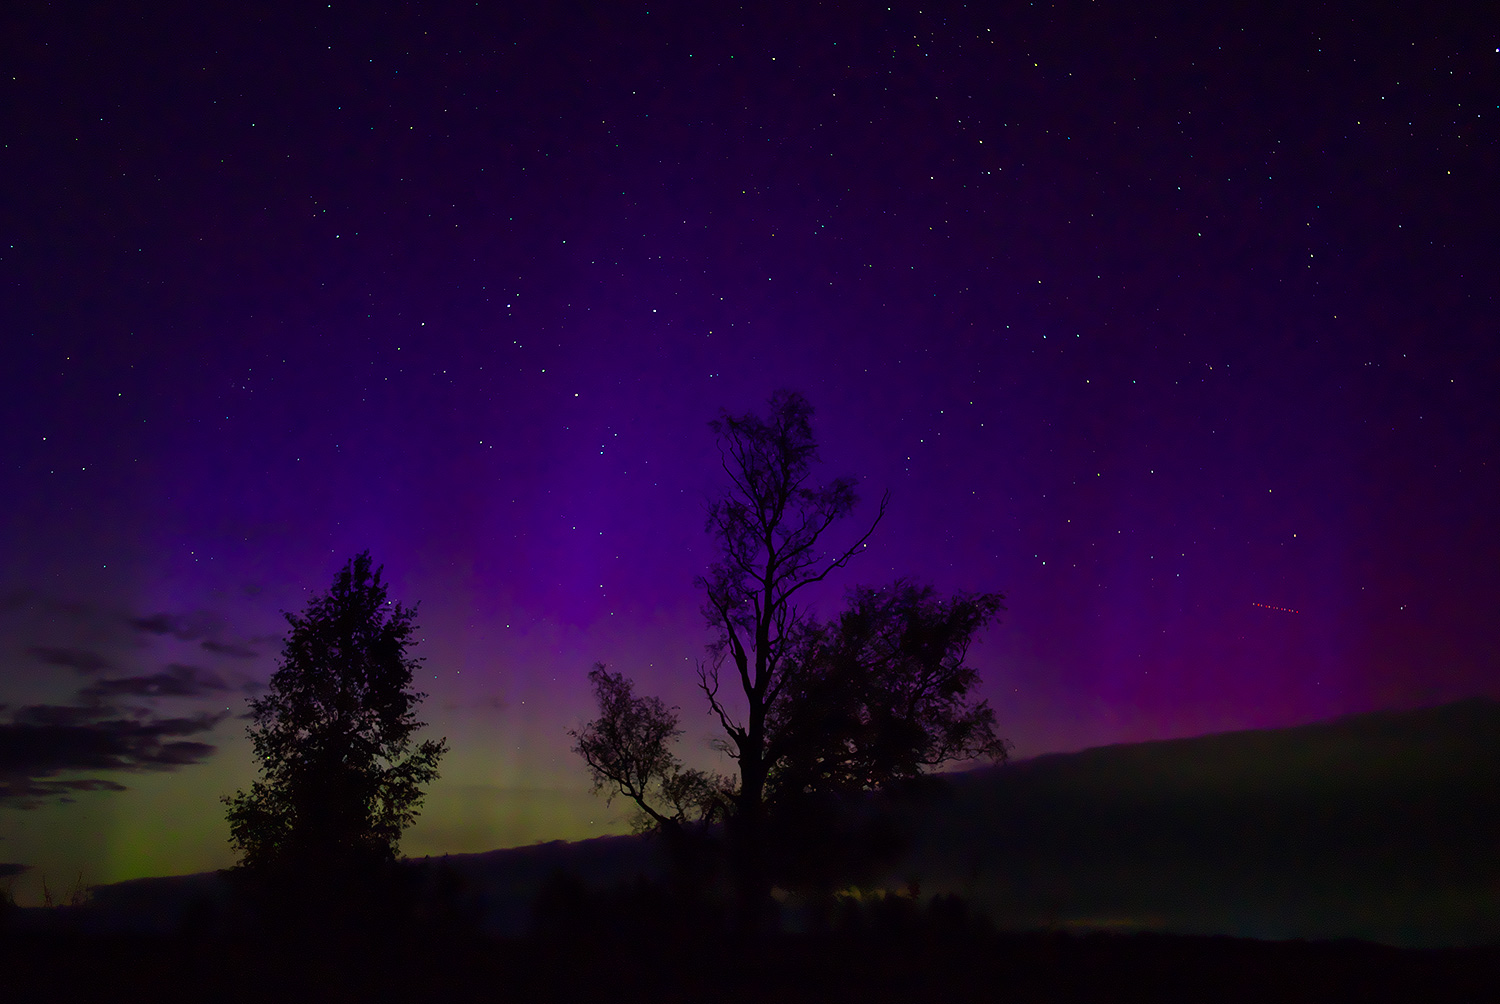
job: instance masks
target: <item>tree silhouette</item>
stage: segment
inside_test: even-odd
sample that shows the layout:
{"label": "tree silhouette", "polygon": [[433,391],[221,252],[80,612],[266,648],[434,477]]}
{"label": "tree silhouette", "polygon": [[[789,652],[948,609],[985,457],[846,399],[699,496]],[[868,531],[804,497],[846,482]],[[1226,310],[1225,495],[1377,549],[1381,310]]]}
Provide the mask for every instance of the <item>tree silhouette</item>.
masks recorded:
{"label": "tree silhouette", "polygon": [[1005,759],[1009,745],[995,734],[995,716],[987,701],[973,702],[969,695],[978,682],[978,673],[964,661],[974,635],[1003,610],[1000,594],[938,596],[932,588],[901,579],[889,588],[859,587],[850,592],[847,608],[835,622],[806,630],[800,648],[785,667],[780,697],[767,712],[766,735],[771,767],[767,777],[767,802],[774,804],[805,795],[871,790],[916,777],[946,763],[983,757]]}
{"label": "tree silhouette", "polygon": [[601,715],[581,729],[568,732],[575,741],[573,751],[583,758],[591,773],[594,794],[606,790],[609,800],[619,794],[634,802],[639,813],[635,829],[643,831],[659,828],[678,830],[687,824],[711,822],[717,813],[722,780],[701,771],[684,768],[670,747],[682,731],[676,709],[666,707],[658,697],[635,697],[632,683],[621,674],[609,672],[601,663],[588,674]]}
{"label": "tree silhouette", "polygon": [[415,709],[425,695],[411,690],[413,673],[423,660],[406,654],[413,640],[415,610],[387,600],[387,589],[367,550],[344,565],[327,593],[310,601],[303,615],[285,614],[290,630],[267,694],[250,702],[253,723],[247,727],[261,776],[249,789],[225,797],[232,844],[242,855],[241,868],[256,872],[306,874],[357,872],[394,861],[401,832],[416,819],[425,787],[438,776],[437,764],[446,750],[446,740],[426,740],[414,745],[413,734],[426,723],[416,720]]}
{"label": "tree silhouette", "polygon": [[718,557],[696,584],[705,595],[704,615],[715,636],[698,668],[699,686],[724,733],[717,746],[736,763],[738,776],[725,784],[688,784],[683,804],[668,812],[651,804],[653,793],[666,793],[683,773],[669,746],[678,733],[676,717],[655,698],[636,697],[625,679],[597,667],[593,676],[602,716],[574,735],[596,783],[631,798],[657,826],[672,822],[695,797],[700,815],[714,805],[725,809],[740,926],[758,927],[771,890],[768,814],[785,806],[789,815],[816,795],[878,788],[950,762],[982,755],[1003,759],[1006,752],[988,705],[971,699],[977,676],[963,661],[972,637],[1002,609],[999,593],[941,599],[931,589],[900,581],[888,590],[864,589],[852,593],[848,610],[832,624],[820,624],[802,603],[803,591],[842,567],[863,548],[886,511],[887,495],[870,525],[846,546],[829,548],[826,537],[856,507],[856,481],[844,476],[819,486],[812,477],[818,451],[811,427],[812,407],[800,394],[783,390],[771,396],[769,417],[723,415],[709,425],[717,436],[728,485],[708,508],[707,530],[718,545]]}
{"label": "tree silhouette", "polygon": [[848,885],[868,883],[903,850],[906,838],[894,821],[854,796],[874,790],[907,802],[936,793],[925,774],[950,763],[984,757],[1003,763],[1010,744],[996,735],[994,714],[987,702],[971,698],[979,676],[965,661],[973,637],[1003,609],[1000,594],[938,596],[932,588],[900,580],[885,588],[858,587],[850,592],[846,608],[835,621],[809,629],[783,670],[786,685],[767,715],[768,772],[764,800],[768,830],[763,840],[770,872],[785,886],[826,894]]}

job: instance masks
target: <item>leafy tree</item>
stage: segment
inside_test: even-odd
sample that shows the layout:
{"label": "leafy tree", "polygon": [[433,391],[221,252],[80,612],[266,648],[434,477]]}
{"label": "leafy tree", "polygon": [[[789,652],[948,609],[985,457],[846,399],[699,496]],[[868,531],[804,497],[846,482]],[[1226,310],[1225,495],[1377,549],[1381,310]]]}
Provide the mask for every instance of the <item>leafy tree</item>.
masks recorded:
{"label": "leafy tree", "polygon": [[423,660],[406,654],[413,641],[415,609],[392,603],[367,550],[345,565],[326,594],[310,600],[304,615],[285,614],[290,630],[267,694],[250,702],[253,722],[247,729],[262,776],[249,789],[225,797],[232,844],[242,855],[241,866],[252,871],[308,873],[358,871],[394,861],[401,832],[415,821],[425,787],[438,776],[437,764],[446,750],[446,740],[413,741],[414,733],[426,724],[416,719],[416,708],[425,695],[411,690],[413,674]]}
{"label": "leafy tree", "polygon": [[987,702],[972,699],[979,675],[965,660],[973,637],[1003,609],[999,594],[938,596],[932,588],[900,580],[887,588],[858,587],[850,592],[846,608],[835,621],[807,631],[797,653],[785,666],[786,685],[767,717],[768,776],[765,793],[768,869],[783,886],[826,894],[871,880],[902,851],[907,839],[894,817],[853,796],[878,790],[884,807],[937,793],[926,773],[950,763],[984,757],[1003,763],[1010,745],[995,734],[995,715]]}
{"label": "leafy tree", "polygon": [[995,734],[995,714],[986,701],[973,702],[970,695],[979,682],[977,671],[965,661],[973,637],[1004,608],[1000,594],[938,596],[932,588],[901,579],[889,588],[859,587],[851,591],[847,607],[835,622],[806,630],[801,647],[782,674],[785,682],[778,700],[768,711],[766,728],[768,756],[767,803],[776,804],[807,795],[854,792],[882,788],[949,763],[983,757],[1003,761],[1009,745]]}
{"label": "leafy tree", "polygon": [[[723,784],[690,785],[688,795],[725,809],[741,926],[755,927],[773,881],[767,856],[768,814],[818,794],[878,788],[956,760],[986,755],[1003,760],[1006,750],[988,705],[971,698],[978,676],[963,661],[973,636],[1002,609],[999,593],[941,599],[931,589],[901,582],[886,590],[862,589],[851,594],[849,608],[833,624],[820,624],[803,604],[803,591],[842,567],[863,548],[887,509],[884,498],[872,523],[844,547],[828,546],[829,531],[853,512],[857,501],[855,479],[844,477],[819,485],[812,478],[818,450],[811,429],[812,408],[800,394],[780,390],[770,398],[770,417],[723,415],[713,423],[729,485],[708,507],[707,530],[718,544],[718,557],[697,584],[705,595],[704,615],[715,636],[698,668],[699,685],[724,734],[718,745],[737,765],[737,778]],[[635,697],[627,681],[597,668],[596,689],[602,716],[579,733],[591,740],[576,747],[594,773],[595,783],[631,797],[657,825],[675,817],[649,803],[683,773],[669,747],[677,735],[676,718],[654,698]]]}
{"label": "leafy tree", "polygon": [[711,822],[718,810],[722,781],[704,772],[685,768],[670,749],[682,731],[675,708],[669,708],[657,697],[635,697],[633,683],[621,674],[610,672],[601,662],[588,674],[601,715],[581,729],[568,732],[575,741],[574,751],[583,758],[591,773],[594,794],[605,790],[610,801],[618,794],[636,803],[638,832],[660,828],[676,831],[691,823]]}

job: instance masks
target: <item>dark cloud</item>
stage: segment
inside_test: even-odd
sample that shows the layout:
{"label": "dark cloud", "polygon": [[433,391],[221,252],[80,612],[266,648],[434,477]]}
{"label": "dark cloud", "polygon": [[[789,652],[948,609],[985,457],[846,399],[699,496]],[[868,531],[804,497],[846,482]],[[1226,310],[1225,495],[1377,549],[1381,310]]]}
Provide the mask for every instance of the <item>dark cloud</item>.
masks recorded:
{"label": "dark cloud", "polygon": [[138,631],[161,636],[171,636],[179,640],[189,641],[199,639],[214,633],[219,626],[219,619],[209,612],[200,611],[186,615],[178,615],[163,613],[128,618],[129,625]]}
{"label": "dark cloud", "polygon": [[162,635],[176,633],[176,620],[170,615],[166,614],[157,614],[144,617],[130,618],[130,625],[138,630],[154,634]]}
{"label": "dark cloud", "polygon": [[[53,727],[70,727],[96,721],[111,710],[96,703],[85,706],[39,704],[18,708],[13,715],[13,724]],[[3,760],[0,760],[0,769],[3,769]]]}
{"label": "dark cloud", "polygon": [[45,664],[70,668],[81,673],[96,673],[111,667],[111,662],[97,653],[82,649],[41,646],[27,648],[27,653]]}
{"label": "dark cloud", "polygon": [[23,590],[0,593],[0,616],[28,608],[39,618],[61,618],[72,622],[75,631],[81,628],[95,637],[119,637],[121,625],[134,632],[158,636],[168,636],[188,642],[223,634],[223,619],[213,611],[201,610],[180,614],[162,612],[143,614],[86,601],[61,599]]}
{"label": "dark cloud", "polygon": [[163,744],[154,763],[169,767],[191,765],[201,762],[216,751],[216,745],[185,740]]}
{"label": "dark cloud", "polygon": [[31,866],[17,863],[0,863],[0,879],[12,878],[21,874],[30,869]]}
{"label": "dark cloud", "polygon": [[0,707],[0,805],[31,810],[52,801],[68,801],[80,792],[126,790],[115,772],[171,771],[206,761],[217,749],[204,736],[232,714],[229,710],[163,718],[154,707],[162,699],[218,697],[239,687],[239,673],[228,678],[206,667],[174,662],[157,671],[130,675],[100,638],[120,639],[125,628],[134,637],[125,644],[137,649],[154,645],[154,637],[199,643],[205,652],[242,658],[253,658],[255,650],[246,645],[215,640],[229,634],[212,612],[137,614],[17,593],[0,596],[6,610],[37,607],[74,620],[75,637],[88,638],[87,647],[40,645],[25,649],[29,656],[48,666],[65,668],[88,677],[70,702]]}
{"label": "dark cloud", "polygon": [[133,772],[171,770],[201,762],[214,753],[216,746],[183,737],[206,733],[226,717],[228,712],[163,719],[124,716],[116,709],[101,703],[82,706],[33,705],[18,709],[10,723],[0,725],[0,803],[26,809],[38,807],[46,799],[86,790],[124,790],[124,784],[100,778],[57,779],[55,775],[77,772],[118,771]]}
{"label": "dark cloud", "polygon": [[80,791],[126,791],[128,786],[113,781],[102,779],[42,780],[30,778],[8,779],[0,777],[0,805],[26,810],[40,807],[44,802],[53,799],[63,803],[75,802],[71,795]]}
{"label": "dark cloud", "polygon": [[209,632],[211,618],[204,614],[198,614],[187,617],[162,613],[158,613],[149,616],[129,618],[129,622],[132,627],[139,631],[161,636],[169,635],[180,640],[191,641],[202,637]]}
{"label": "dark cloud", "polygon": [[233,643],[228,643],[211,640],[201,641],[201,647],[207,651],[215,654],[231,656],[237,658],[254,658],[259,654],[249,646]]}
{"label": "dark cloud", "polygon": [[27,610],[38,619],[60,618],[80,624],[87,630],[96,633],[111,634],[119,629],[120,617],[119,610],[88,601],[61,599],[41,593],[18,589],[0,595],[0,615],[7,615],[20,610]]}
{"label": "dark cloud", "polygon": [[179,664],[170,664],[165,671],[154,675],[101,680],[79,692],[86,699],[106,700],[117,697],[192,697],[229,689],[227,684],[216,674],[203,668]]}

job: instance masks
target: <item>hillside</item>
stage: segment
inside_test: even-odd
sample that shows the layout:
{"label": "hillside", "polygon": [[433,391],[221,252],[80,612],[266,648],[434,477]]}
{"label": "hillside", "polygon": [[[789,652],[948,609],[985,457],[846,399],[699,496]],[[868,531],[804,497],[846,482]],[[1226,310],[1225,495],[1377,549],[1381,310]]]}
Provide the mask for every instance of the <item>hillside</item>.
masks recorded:
{"label": "hillside", "polygon": [[[1307,939],[1359,938],[1412,947],[1500,943],[1500,735],[1500,702],[1478,698],[1429,709],[1367,714],[1303,726],[1098,748],[950,775],[940,793],[900,812],[911,841],[908,854],[886,877],[893,888],[919,882],[923,893],[958,892],[968,897],[1002,928],[1100,929]],[[524,931],[531,901],[547,876],[562,869],[597,887],[661,871],[656,846],[639,838],[613,837],[568,844],[560,842],[444,859],[482,903],[487,928],[499,934]],[[170,930],[193,904],[218,896],[217,878],[210,875],[141,880],[96,888],[89,925],[107,929]]]}
{"label": "hillside", "polygon": [[1225,733],[1187,739],[1103,747],[950,776],[951,793],[910,820],[917,843],[901,868],[935,888],[961,891],[978,901],[1002,927],[1052,926],[1226,934],[1270,938],[1362,938],[1409,946],[1500,942],[1500,702],[1476,698],[1434,708],[1366,714],[1293,728]]}

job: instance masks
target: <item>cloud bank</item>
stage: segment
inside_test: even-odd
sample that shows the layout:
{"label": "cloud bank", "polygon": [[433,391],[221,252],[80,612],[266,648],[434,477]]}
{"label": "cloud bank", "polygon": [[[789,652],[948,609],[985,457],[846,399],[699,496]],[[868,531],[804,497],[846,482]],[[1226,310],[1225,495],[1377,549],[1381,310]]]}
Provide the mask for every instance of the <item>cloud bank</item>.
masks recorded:
{"label": "cloud bank", "polygon": [[203,737],[230,715],[228,709],[163,715],[156,704],[163,699],[215,699],[250,686],[234,672],[229,679],[210,668],[172,661],[158,671],[132,674],[118,649],[121,642],[134,649],[156,638],[196,643],[207,655],[249,660],[259,654],[246,644],[221,639],[218,620],[212,613],[135,615],[84,603],[64,603],[22,593],[3,596],[5,610],[13,613],[29,608],[59,615],[73,636],[54,643],[16,646],[40,666],[69,671],[77,689],[71,701],[0,706],[0,806],[30,810],[53,800],[70,801],[77,792],[126,790],[113,774],[173,770],[205,761],[218,749]]}
{"label": "cloud bank", "polygon": [[158,718],[148,715],[127,715],[105,703],[86,706],[33,705],[17,709],[9,723],[0,724],[0,805],[33,810],[52,797],[68,800],[74,792],[103,790],[121,791],[126,785],[100,777],[65,778],[58,775],[112,771],[134,772],[171,770],[202,762],[216,751],[215,745],[187,738],[211,731],[228,713],[201,713],[187,717]]}

